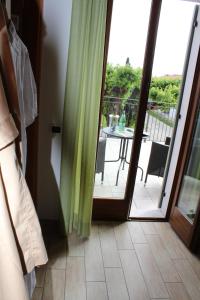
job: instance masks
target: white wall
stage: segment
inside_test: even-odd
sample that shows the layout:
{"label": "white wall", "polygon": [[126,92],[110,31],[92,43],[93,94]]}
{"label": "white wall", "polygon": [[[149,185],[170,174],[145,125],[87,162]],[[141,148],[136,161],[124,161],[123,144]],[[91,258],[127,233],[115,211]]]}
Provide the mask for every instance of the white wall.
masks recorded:
{"label": "white wall", "polygon": [[57,1],[53,0],[44,0],[44,7],[43,20],[45,25],[45,29],[43,41],[41,79],[40,97],[39,118],[39,143],[38,166],[38,209],[39,217],[43,219],[55,219],[58,217],[59,197],[60,166],[61,152],[61,134],[51,134],[51,126],[54,125],[62,126],[62,120],[64,99],[66,71],[70,30],[71,12],[72,0],[61,0]]}

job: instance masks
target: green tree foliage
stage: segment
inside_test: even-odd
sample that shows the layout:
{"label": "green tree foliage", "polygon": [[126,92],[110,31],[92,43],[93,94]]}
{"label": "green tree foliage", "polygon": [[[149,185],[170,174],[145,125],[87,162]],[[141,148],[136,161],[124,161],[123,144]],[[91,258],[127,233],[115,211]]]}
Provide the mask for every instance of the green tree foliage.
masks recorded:
{"label": "green tree foliage", "polygon": [[[140,87],[142,75],[142,68],[137,68],[133,69],[129,63],[124,66],[118,66],[120,65],[114,66],[108,63],[106,72],[105,89],[105,95],[108,96],[128,99],[133,93],[134,90],[140,90]],[[164,106],[167,107],[167,104],[171,104],[174,106],[176,105],[179,94],[181,82],[181,76],[167,76],[163,77],[153,77],[150,88],[149,98],[161,106],[162,102]]]}
{"label": "green tree foliage", "polygon": [[179,76],[163,76],[165,77],[161,76],[163,77],[156,77],[152,78],[151,87],[152,89],[152,87],[159,88],[163,90],[170,85],[180,86],[181,81],[181,77]]}
{"label": "green tree foliage", "polygon": [[107,67],[105,85],[105,95],[108,96],[121,97],[119,98],[127,97],[127,98],[134,87],[138,87],[141,80],[141,78],[142,70],[138,68],[139,69],[134,69],[129,65],[122,66],[116,65],[118,66],[113,66],[110,64],[108,64]]}
{"label": "green tree foliage", "polygon": [[175,107],[177,103],[177,100],[179,95],[180,87],[180,83],[178,87],[174,84],[170,84],[168,85],[167,85],[163,88],[156,87],[152,87],[151,86],[149,96],[150,94],[150,99],[162,109],[160,110],[167,111],[171,108],[169,107]]}
{"label": "green tree foliage", "polygon": [[[140,92],[140,88],[142,76],[142,68],[132,68],[130,64],[129,59],[127,57],[126,66],[122,66],[118,65],[114,66],[111,64],[107,64],[107,65],[104,94],[105,96],[105,100],[103,108],[103,116],[104,114],[103,123],[108,122],[108,116],[110,113],[115,114],[120,114],[125,108],[127,119],[129,120],[127,125],[134,124],[136,114],[135,110],[137,102],[138,97]],[[152,78],[149,95],[149,99],[152,102],[155,109],[158,108],[165,112],[166,112],[172,107],[176,106],[179,95],[181,83],[181,76],[163,76],[161,77],[156,77]]]}

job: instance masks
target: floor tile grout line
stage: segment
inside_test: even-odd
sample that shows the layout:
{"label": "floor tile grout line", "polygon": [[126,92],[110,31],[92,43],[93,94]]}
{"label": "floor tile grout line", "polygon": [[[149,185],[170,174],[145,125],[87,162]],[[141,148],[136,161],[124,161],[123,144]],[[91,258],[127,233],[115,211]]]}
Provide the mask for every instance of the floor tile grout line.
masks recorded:
{"label": "floor tile grout line", "polygon": [[[67,273],[66,275],[67,271],[67,262],[66,260],[66,264],[65,275],[65,279],[64,283],[65,281],[64,294],[64,300],[66,299],[66,290],[67,284],[66,283],[67,277]],[[66,259],[67,261],[67,256]]]}
{"label": "floor tile grout line", "polygon": [[[183,259],[186,260],[187,260],[193,271],[196,275],[200,282],[200,274],[197,273],[192,264],[188,258]],[[200,260],[199,258],[199,262],[200,264]]]}
{"label": "floor tile grout line", "polygon": [[[133,249],[134,250],[135,249],[134,244],[132,240],[130,232],[128,226],[127,222],[125,222],[127,231],[131,242],[133,248],[131,249],[117,249],[120,250],[132,250]],[[116,234],[115,237],[116,239]],[[114,233],[115,233],[115,232],[114,231]]]}
{"label": "floor tile grout line", "polygon": [[[166,248],[168,253],[170,257],[170,258],[174,260],[175,259],[186,259],[185,254],[181,251],[183,250],[180,251],[183,253],[183,257],[177,258],[172,258],[169,250],[167,249],[169,248]],[[179,246],[176,240],[175,240],[178,247],[176,248],[179,248]],[[160,235],[162,242],[163,240],[161,236],[162,235]]]}
{"label": "floor tile grout line", "polygon": [[135,249],[134,242],[132,238],[132,237],[129,226],[127,224],[127,226],[131,239],[134,249]]}
{"label": "floor tile grout line", "polygon": [[85,249],[85,242],[84,244],[84,275],[85,279],[84,277],[85,281],[84,279],[85,283],[85,286],[86,300],[88,299],[88,292],[87,287],[86,272],[86,257],[85,252],[86,254]]}
{"label": "floor tile grout line", "polygon": [[[146,287],[147,292],[150,300],[151,298],[148,286],[144,276],[140,262],[136,251],[135,249],[135,253],[138,264],[141,272],[142,277],[144,281],[144,283]],[[144,245],[144,244],[145,243],[141,244]],[[145,245],[147,244],[146,242]]]}
{"label": "floor tile grout line", "polygon": [[[192,269],[197,276],[200,281],[200,274],[197,273],[193,266],[192,262],[190,260],[187,256],[187,253],[186,255],[183,251],[183,253],[185,256],[186,257],[181,259],[186,259],[190,265]],[[181,247],[186,247],[180,239],[178,236],[179,241],[178,239],[178,241],[179,245],[181,242]],[[200,264],[200,257],[195,256],[197,257],[195,258],[198,258]]]}
{"label": "floor tile grout line", "polygon": [[[148,240],[147,238],[147,242],[150,249],[152,255],[154,259],[154,261],[156,264],[161,276],[162,280],[164,283],[168,283],[168,281],[165,281],[163,277],[163,275],[160,269],[160,267],[157,262],[155,258],[155,256],[152,250],[151,246],[148,241]],[[169,258],[173,264],[173,261],[168,252],[167,249],[164,244],[162,240],[159,235],[158,236],[160,239],[163,245],[163,246],[167,253],[169,257]],[[182,280],[178,272],[177,273],[179,276],[180,280]],[[150,234],[145,235],[147,236],[151,236],[153,235]],[[181,282],[183,281],[179,281],[176,283]],[[154,234],[153,236],[157,236]],[[175,269],[177,272],[176,268]],[[166,288],[166,285],[165,286]]]}
{"label": "floor tile grout line", "polygon": [[41,300],[43,300],[44,290],[44,286],[42,289],[42,295]]}
{"label": "floor tile grout line", "polygon": [[[164,285],[166,290],[169,297],[170,298],[165,298],[167,299],[171,298],[170,297],[166,284],[164,280],[159,266],[153,254],[151,247],[148,242],[148,239],[147,242],[148,246],[150,249],[150,251],[153,258],[154,262],[156,265],[159,272]],[[156,228],[155,229],[156,231]]]}
{"label": "floor tile grout line", "polygon": [[[147,241],[142,243],[134,243],[133,239],[132,238],[132,237],[129,226],[127,226],[128,228],[131,239],[132,243],[133,243],[134,249],[135,251],[135,244],[147,244]],[[140,227],[143,233],[143,231],[141,225]],[[129,223],[133,222],[135,221],[131,221]],[[138,222],[134,222],[137,223],[139,226]],[[145,234],[144,235],[145,237]]]}
{"label": "floor tile grout line", "polygon": [[[155,259],[150,246],[148,242],[148,241],[147,239],[147,244],[150,250],[151,255],[153,258],[153,260],[156,265],[158,271],[161,277],[163,283],[167,292],[168,296],[170,296],[167,289],[166,285],[163,279],[162,275],[160,271],[160,269]],[[141,266],[139,260],[137,253],[136,251],[136,256],[139,263],[142,274],[143,274]],[[146,284],[147,287],[148,293],[149,291],[147,284]],[[170,299],[169,297],[167,298],[162,298],[165,299]],[[143,277],[145,281],[144,274],[143,276]],[[149,295],[150,297],[150,292]],[[146,283],[146,280],[145,282]]]}
{"label": "floor tile grout line", "polygon": [[44,291],[46,282],[46,278],[48,269],[46,269],[44,281],[44,284],[42,294],[42,300],[43,300],[44,296]]}
{"label": "floor tile grout line", "polygon": [[[125,275],[123,266],[120,254],[119,252],[119,256],[121,264],[122,267],[121,267],[123,274],[124,279],[126,286],[127,292],[130,300],[130,296],[128,286],[127,284]],[[119,249],[118,251],[120,251]],[[122,251],[123,251],[123,250],[122,249]],[[134,250],[133,249],[133,251],[134,251]]]}
{"label": "floor tile grout line", "polygon": [[[179,259],[179,261],[182,260],[183,261],[187,261],[190,266],[192,270],[196,276],[198,280],[199,281],[200,281],[199,277],[193,269],[190,263],[189,264],[189,260],[186,258],[181,258],[183,259]],[[182,282],[185,288],[188,293],[189,297],[190,295],[190,294],[187,287],[182,279],[182,277],[175,264],[175,268],[178,273],[180,277],[183,282]],[[178,259],[173,259],[176,260]]]}
{"label": "floor tile grout line", "polygon": [[101,281],[103,280],[87,280],[86,283],[94,282],[95,283],[97,282],[102,283],[100,282],[105,283],[106,281],[107,280]]}
{"label": "floor tile grout line", "polygon": [[66,238],[65,248],[66,246],[66,262],[65,275],[65,279],[64,283],[65,281],[64,292],[64,300],[66,299],[66,293],[67,283],[66,285],[67,277],[67,268],[68,266],[67,265],[68,261],[67,261],[69,250],[69,246],[68,235]]}
{"label": "floor tile grout line", "polygon": [[105,270],[104,260],[103,259],[102,246],[100,234],[100,226],[99,224],[97,225],[98,231],[98,237],[100,246],[100,250],[102,261],[104,274],[106,289],[107,298],[109,299],[108,288],[106,277]]}

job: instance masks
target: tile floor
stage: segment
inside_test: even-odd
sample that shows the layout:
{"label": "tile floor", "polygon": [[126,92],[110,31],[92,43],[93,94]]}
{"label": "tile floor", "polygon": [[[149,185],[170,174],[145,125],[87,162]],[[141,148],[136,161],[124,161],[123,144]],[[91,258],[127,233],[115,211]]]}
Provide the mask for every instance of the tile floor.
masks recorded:
{"label": "tile floor", "polygon": [[69,236],[68,240],[51,236],[51,239],[48,240],[49,262],[47,266],[37,270],[37,287],[34,293],[33,300],[123,300],[133,299],[134,300],[161,299],[182,300],[200,300],[200,260],[189,252],[171,228],[168,223],[136,222],[127,222],[125,223],[98,223],[93,224],[90,240],[80,240],[73,234]]}
{"label": "tile floor", "polygon": [[[144,181],[150,153],[151,147],[151,141],[142,142],[139,164],[144,170],[144,177],[142,182],[141,179],[141,173],[140,169],[138,169],[132,205],[131,213],[130,217],[145,217],[146,214],[154,216],[162,217],[162,213],[158,207],[161,191],[163,179],[156,176],[148,176],[146,185],[144,187]],[[115,185],[117,172],[119,166],[119,162],[109,163],[111,162],[105,162],[105,168],[104,181],[101,185],[101,174],[96,174],[95,178],[94,197],[98,197],[102,198],[106,197],[111,198],[124,198],[124,196],[128,172],[129,165],[125,163],[125,169],[120,171],[119,180],[118,186]],[[120,143],[119,139],[108,138],[106,145],[106,160],[110,160],[117,159]],[[131,151],[132,143],[130,140],[128,151],[127,160],[130,161],[130,153]]]}

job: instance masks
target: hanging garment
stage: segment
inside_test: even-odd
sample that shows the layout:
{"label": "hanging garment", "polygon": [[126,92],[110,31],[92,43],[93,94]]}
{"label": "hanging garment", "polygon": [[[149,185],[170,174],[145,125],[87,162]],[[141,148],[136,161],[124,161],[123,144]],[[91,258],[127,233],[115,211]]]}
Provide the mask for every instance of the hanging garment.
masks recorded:
{"label": "hanging garment", "polygon": [[[10,300],[15,299],[17,290],[19,300],[20,299],[27,300],[28,298],[27,290],[25,286],[21,264],[19,255],[13,230],[13,226],[11,221],[10,214],[8,207],[6,195],[4,185],[2,178],[2,172],[0,167],[0,214],[1,212],[0,221],[0,236],[1,240],[0,247],[0,299],[5,300],[3,299]],[[7,104],[5,100],[4,92],[1,79],[0,82],[0,156],[3,151],[7,151],[7,146],[14,141],[18,134],[18,133],[11,115],[9,112]],[[7,288],[12,285],[12,289]]]}
{"label": "hanging garment", "polygon": [[[17,299],[29,299],[27,293],[23,276],[22,266],[27,272],[31,272],[35,266],[41,265],[47,263],[47,256],[38,219],[35,210],[31,196],[17,158],[16,154],[14,141],[18,134],[17,130],[8,109],[1,79],[0,80],[0,166],[0,237],[1,241],[0,246],[0,300],[11,300],[15,299],[17,291]],[[10,285],[13,289],[8,289]]]}
{"label": "hanging garment", "polygon": [[11,300],[16,299],[17,292],[17,299],[29,300],[23,276],[23,269],[30,272],[37,266],[47,263],[47,256],[37,215],[23,174],[17,159],[14,142],[18,134],[17,130],[8,109],[1,78],[0,79],[0,165],[0,236],[1,240],[0,247],[0,300]]}
{"label": "hanging garment", "polygon": [[[20,116],[21,130],[21,136],[22,148],[21,146],[22,154],[22,168],[24,175],[26,171],[27,151],[27,142],[26,127],[30,126],[34,121],[37,116],[37,92],[36,85],[31,65],[27,48],[22,41],[18,35],[15,29],[14,25],[11,20],[8,27],[9,33],[10,47],[11,51],[17,86],[18,97],[19,103]],[[27,288],[29,292],[29,297],[31,298],[34,289],[36,285],[35,269],[32,272],[25,275],[25,281]]]}
{"label": "hanging garment", "polygon": [[19,104],[20,115],[21,129],[22,153],[22,166],[24,174],[26,169],[27,147],[26,127],[30,126],[34,121],[37,116],[37,94],[36,85],[31,65],[27,48],[19,37],[12,22],[10,22],[9,27],[9,31],[11,51],[13,63],[17,85]]}
{"label": "hanging garment", "polygon": [[0,236],[1,240],[0,247],[0,299],[3,300],[14,300],[12,299],[29,300],[28,295],[23,276],[23,273],[17,247],[16,244],[12,226],[8,209],[7,205],[6,196],[4,189],[1,173],[0,170],[0,210],[1,214],[0,221]]}

